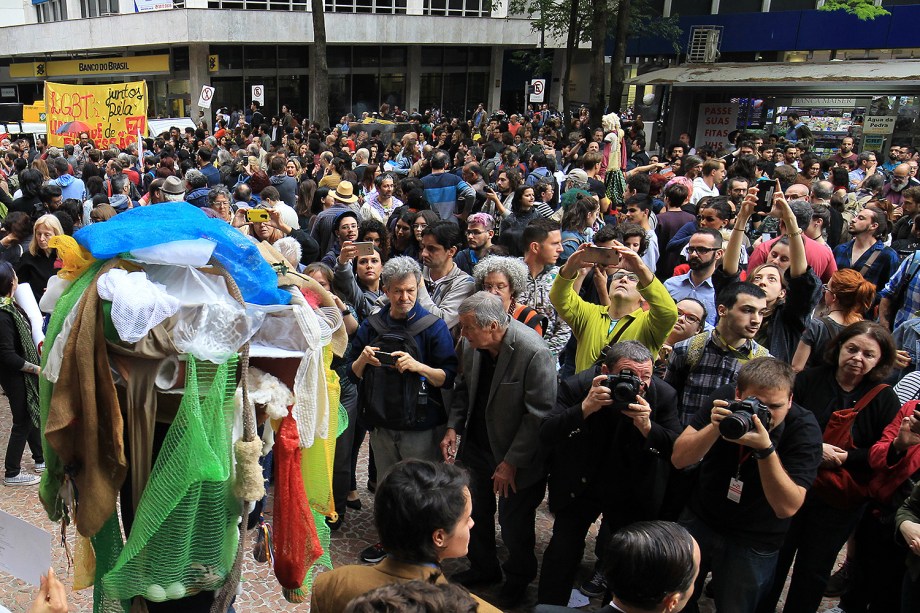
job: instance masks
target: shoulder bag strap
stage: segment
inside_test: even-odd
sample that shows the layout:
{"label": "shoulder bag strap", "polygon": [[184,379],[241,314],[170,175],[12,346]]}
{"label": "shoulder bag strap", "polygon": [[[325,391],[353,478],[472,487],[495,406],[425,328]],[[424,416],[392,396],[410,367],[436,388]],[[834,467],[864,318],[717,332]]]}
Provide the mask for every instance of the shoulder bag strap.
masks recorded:
{"label": "shoulder bag strap", "polygon": [[882,250],[877,248],[870,256],[865,263],[861,268],[859,272],[864,277],[868,271],[874,263],[879,256]]}
{"label": "shoulder bag strap", "polygon": [[868,405],[884,388],[889,387],[888,385],[883,383],[878,385],[873,388],[862,397],[853,408],[854,413],[858,413]]}

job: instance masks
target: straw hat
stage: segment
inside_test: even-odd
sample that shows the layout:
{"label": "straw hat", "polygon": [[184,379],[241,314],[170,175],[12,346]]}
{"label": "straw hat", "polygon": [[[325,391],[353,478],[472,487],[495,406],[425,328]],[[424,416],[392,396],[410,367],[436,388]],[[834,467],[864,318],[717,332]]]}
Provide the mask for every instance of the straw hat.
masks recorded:
{"label": "straw hat", "polygon": [[335,192],[332,194],[333,198],[339,202],[345,203],[347,204],[356,202],[358,198],[354,193],[354,188],[351,182],[342,180],[338,185]]}

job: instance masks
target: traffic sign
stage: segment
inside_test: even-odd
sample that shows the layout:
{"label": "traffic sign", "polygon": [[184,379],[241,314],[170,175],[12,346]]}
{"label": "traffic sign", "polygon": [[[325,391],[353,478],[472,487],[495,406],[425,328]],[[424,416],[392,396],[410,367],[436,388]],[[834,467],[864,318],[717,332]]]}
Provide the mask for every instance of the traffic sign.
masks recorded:
{"label": "traffic sign", "polygon": [[264,85],[252,85],[252,100],[259,103],[261,105],[265,105],[264,98]]}
{"label": "traffic sign", "polygon": [[546,83],[546,79],[532,79],[530,82],[529,93],[529,102],[534,103],[544,103]]}
{"label": "traffic sign", "polygon": [[210,86],[204,85],[206,86],[202,86],[202,90],[198,102],[198,106],[204,108],[210,108],[215,90],[215,88]]}

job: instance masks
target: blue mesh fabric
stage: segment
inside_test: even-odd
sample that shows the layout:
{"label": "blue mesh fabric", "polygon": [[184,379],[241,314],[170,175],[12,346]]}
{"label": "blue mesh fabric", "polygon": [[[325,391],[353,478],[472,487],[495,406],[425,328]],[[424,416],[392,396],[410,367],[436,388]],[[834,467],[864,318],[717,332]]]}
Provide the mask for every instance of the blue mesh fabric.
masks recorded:
{"label": "blue mesh fabric", "polygon": [[228,272],[236,282],[245,301],[256,304],[288,304],[291,298],[288,293],[277,288],[277,275],[260,254],[256,246],[251,240],[224,221],[210,218],[199,208],[184,202],[175,202],[135,208],[119,214],[106,222],[87,226],[75,233],[74,238],[97,259],[104,260],[138,249],[180,240],[207,239],[217,244],[213,256]]}

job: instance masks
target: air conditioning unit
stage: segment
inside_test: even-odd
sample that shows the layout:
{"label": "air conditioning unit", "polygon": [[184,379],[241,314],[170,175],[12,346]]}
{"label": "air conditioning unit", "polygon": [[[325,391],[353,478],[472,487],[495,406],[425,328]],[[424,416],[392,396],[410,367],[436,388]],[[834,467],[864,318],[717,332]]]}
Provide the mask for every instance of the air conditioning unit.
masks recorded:
{"label": "air conditioning unit", "polygon": [[687,63],[714,63],[720,58],[720,48],[722,36],[722,26],[693,26],[690,31],[689,39],[687,49]]}

